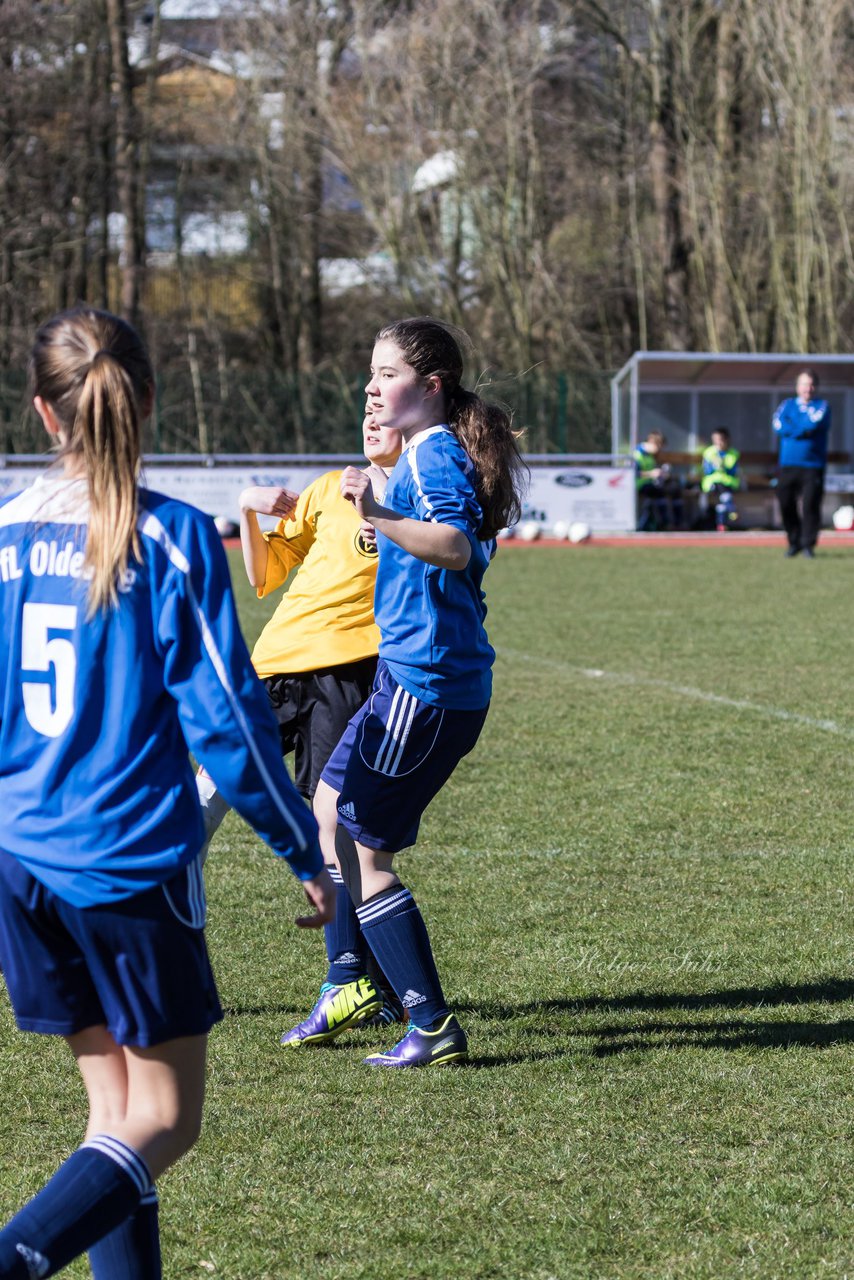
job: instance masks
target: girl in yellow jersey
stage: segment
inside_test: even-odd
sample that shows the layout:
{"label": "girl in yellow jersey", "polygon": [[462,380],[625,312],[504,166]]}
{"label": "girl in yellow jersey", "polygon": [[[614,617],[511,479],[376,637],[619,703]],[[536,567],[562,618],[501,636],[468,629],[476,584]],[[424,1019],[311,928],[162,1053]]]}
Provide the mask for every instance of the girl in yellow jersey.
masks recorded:
{"label": "girl in yellow jersey", "polygon": [[[321,475],[297,496],[275,486],[250,487],[241,493],[241,541],[247,574],[260,599],[283,587],[294,570],[299,570],[256,643],[251,660],[265,687],[278,725],[283,754],[294,753],[295,786],[311,804],[320,775],[351,717],[367,699],[376,670],[379,636],[372,609],[378,557],[372,528],[364,528],[352,505],[340,493],[341,470]],[[302,1023],[282,1037],[286,1045],[326,1040],[367,1019],[403,1020],[402,1008],[372,960],[335,861],[336,811],[317,813],[323,857],[339,891],[336,918],[325,930],[329,967],[320,998],[326,1012],[322,1029]],[[365,469],[381,502],[387,478],[401,451],[399,431],[376,426],[369,415],[363,422],[364,451],[370,465]],[[197,781],[209,841],[229,809],[209,777],[200,771]],[[282,517],[270,533],[260,531],[258,514]]]}

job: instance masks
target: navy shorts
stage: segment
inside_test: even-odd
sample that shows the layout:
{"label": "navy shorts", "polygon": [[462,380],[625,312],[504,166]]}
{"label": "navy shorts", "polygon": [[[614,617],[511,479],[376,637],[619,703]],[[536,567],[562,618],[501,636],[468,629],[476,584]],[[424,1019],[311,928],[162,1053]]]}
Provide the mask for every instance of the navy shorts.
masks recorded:
{"label": "navy shorts", "polygon": [[363,705],[371,690],[378,660],[370,657],[351,663],[297,674],[268,676],[263,679],[273,713],[278,723],[282,755],[294,752],[294,780],[296,788],[305,799],[312,800],[323,768],[354,713]]}
{"label": "navy shorts", "polygon": [[449,710],[427,704],[399,686],[381,659],[370,698],[351,720],[322,773],[322,780],[339,793],[338,810],[339,822],[358,842],[370,848],[393,853],[415,843],[422,815],[463,757],[475,747],[489,708],[475,710]]}
{"label": "navy shorts", "polygon": [[114,903],[78,908],[67,903],[30,874],[17,859],[0,849],[0,964],[20,1030],[68,1036],[92,1026],[105,1025],[118,1044],[146,1047],[184,1036],[204,1034],[223,1016],[204,940],[205,898],[201,867],[197,859],[162,885]]}

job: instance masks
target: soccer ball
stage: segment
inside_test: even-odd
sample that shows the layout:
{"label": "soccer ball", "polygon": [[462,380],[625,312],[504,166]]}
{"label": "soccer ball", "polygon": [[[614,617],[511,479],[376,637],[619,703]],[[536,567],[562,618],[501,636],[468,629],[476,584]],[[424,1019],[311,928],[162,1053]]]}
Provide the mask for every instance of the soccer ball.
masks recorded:
{"label": "soccer ball", "polygon": [[562,541],[569,537],[569,524],[563,520],[556,520],[552,527],[552,535],[554,539]]}
{"label": "soccer ball", "polygon": [[519,537],[524,541],[529,542],[536,541],[540,536],[541,530],[539,524],[534,521],[526,521],[519,526],[518,531]]}
{"label": "soccer ball", "polygon": [[849,531],[854,530],[854,506],[847,505],[839,508],[835,511],[832,517],[834,528],[841,531]]}
{"label": "soccer ball", "polygon": [[239,532],[239,525],[234,521],[224,515],[219,515],[214,518],[214,525],[221,538],[231,538],[236,536]]}
{"label": "soccer ball", "polygon": [[583,522],[578,521],[573,523],[569,526],[568,535],[571,542],[576,544],[585,542],[589,540],[592,532],[590,526]]}

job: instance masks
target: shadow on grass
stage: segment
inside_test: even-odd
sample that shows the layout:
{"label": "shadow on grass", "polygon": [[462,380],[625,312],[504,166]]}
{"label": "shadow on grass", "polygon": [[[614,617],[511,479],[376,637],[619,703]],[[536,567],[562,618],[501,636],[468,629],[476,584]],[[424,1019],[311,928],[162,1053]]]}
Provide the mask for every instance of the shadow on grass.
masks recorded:
{"label": "shadow on grass", "polygon": [[463,1013],[468,1012],[486,1018],[511,1018],[529,1013],[556,1012],[574,1013],[686,1009],[741,1008],[747,1006],[770,1006],[842,1002],[854,999],[854,980],[830,977],[810,983],[796,984],[780,984],[763,987],[741,987],[703,992],[653,992],[637,991],[623,995],[569,997],[543,1000],[510,1006],[472,1002],[456,1006]]}
{"label": "shadow on grass", "polygon": [[[500,1057],[474,1059],[473,1067],[490,1067],[578,1054],[579,1043],[588,1042],[586,1052],[601,1059],[621,1054],[673,1048],[711,1049],[825,1047],[854,1042],[854,1018],[823,1022],[813,1019],[762,1020],[750,1018],[702,1022],[681,1020],[677,1017],[638,1023],[549,1028],[549,1035],[566,1042],[566,1050],[517,1050]],[[854,981],[832,978],[811,983],[737,988],[700,993],[672,992],[635,992],[624,996],[547,1000],[503,1008],[471,1004],[462,1009],[488,1019],[550,1013],[571,1014],[624,1011],[628,1012],[694,1010],[750,1007],[757,1009],[788,1005],[843,1002],[854,999]]]}
{"label": "shadow on grass", "polygon": [[609,1027],[593,1029],[586,1034],[596,1038],[612,1037],[612,1043],[594,1045],[592,1051],[595,1057],[611,1057],[623,1053],[665,1048],[704,1048],[735,1049],[748,1047],[763,1048],[790,1048],[797,1047],[824,1048],[854,1041],[854,1020],[845,1019],[832,1022],[800,1021],[766,1021],[748,1020],[702,1023],[655,1023],[634,1027]]}
{"label": "shadow on grass", "polygon": [[[494,1068],[517,1064],[551,1060],[570,1056],[577,1059],[587,1056],[603,1059],[615,1057],[625,1053],[649,1052],[664,1049],[789,1049],[799,1047],[821,1049],[854,1042],[854,1020],[847,1019],[829,1023],[811,1022],[730,1021],[689,1024],[676,1022],[647,1024],[640,1026],[593,1028],[565,1033],[565,1048],[545,1050],[516,1050],[503,1055],[474,1057],[466,1064],[468,1069]],[[600,1040],[611,1038],[609,1043],[595,1043],[579,1049],[579,1039]]]}
{"label": "shadow on grass", "polygon": [[567,1043],[565,1048],[545,1050],[518,1050],[498,1055],[471,1055],[465,1063],[455,1064],[459,1070],[476,1070],[502,1068],[508,1066],[541,1061],[556,1060],[570,1056],[577,1059],[587,1056],[589,1051],[575,1043]]}
{"label": "shadow on grass", "polygon": [[[637,1027],[597,1028],[567,1034],[565,1049],[515,1051],[502,1055],[474,1057],[466,1064],[468,1069],[494,1068],[517,1064],[558,1059],[569,1056],[576,1058],[588,1056],[604,1059],[627,1053],[647,1052],[664,1049],[716,1049],[733,1050],[745,1048],[788,1049],[799,1047],[821,1049],[854,1042],[854,1019],[827,1023],[786,1021],[782,1022],[738,1021],[695,1024],[673,1023],[656,1023]],[[579,1037],[592,1039],[611,1037],[610,1043],[596,1043],[584,1049],[579,1048]]]}
{"label": "shadow on grass", "polygon": [[236,1005],[234,1006],[223,1006],[223,1013],[226,1018],[243,1017],[251,1017],[255,1018],[273,1016],[286,1020],[297,1021],[306,1016],[306,1005],[296,1006],[276,1005],[244,1006]]}
{"label": "shadow on grass", "polygon": [[[472,1057],[463,1069],[479,1070],[588,1054],[601,1058],[665,1048],[823,1048],[854,1041],[854,1018],[823,1022],[812,1019],[762,1020],[748,1018],[703,1022],[674,1019],[634,1023],[577,1027],[561,1024],[542,1029],[554,1039],[551,1048],[518,1048],[504,1054]],[[830,977],[810,983],[734,988],[705,992],[635,992],[620,996],[594,996],[543,1000],[512,1005],[473,1002],[455,1006],[461,1015],[470,1014],[489,1020],[509,1020],[530,1015],[607,1013],[760,1008],[789,1005],[845,1002],[854,999],[854,980]],[[300,1012],[284,1005],[248,1006],[225,1007],[225,1017],[279,1017],[285,1024]],[[324,1048],[353,1048],[354,1041],[348,1035]]]}

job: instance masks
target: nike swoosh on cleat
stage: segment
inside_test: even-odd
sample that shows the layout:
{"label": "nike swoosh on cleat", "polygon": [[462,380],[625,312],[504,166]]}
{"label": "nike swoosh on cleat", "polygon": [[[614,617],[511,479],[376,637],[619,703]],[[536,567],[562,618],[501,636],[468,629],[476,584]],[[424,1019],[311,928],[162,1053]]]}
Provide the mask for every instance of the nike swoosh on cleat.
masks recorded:
{"label": "nike swoosh on cleat", "polygon": [[352,1018],[354,1014],[361,1013],[364,1017],[378,1010],[381,1006],[380,997],[368,980],[362,979],[356,984],[349,984],[341,989],[330,1001],[327,1012],[327,1026],[330,1031],[339,1024]]}

